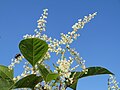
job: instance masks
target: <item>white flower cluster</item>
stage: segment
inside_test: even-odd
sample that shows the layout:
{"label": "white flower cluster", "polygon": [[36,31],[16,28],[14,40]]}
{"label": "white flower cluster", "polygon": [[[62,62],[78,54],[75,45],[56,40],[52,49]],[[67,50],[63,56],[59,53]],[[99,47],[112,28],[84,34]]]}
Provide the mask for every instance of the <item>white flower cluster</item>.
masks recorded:
{"label": "white flower cluster", "polygon": [[72,32],[68,32],[68,34],[65,34],[61,33],[61,42],[60,40],[61,44],[69,44],[73,42],[73,39],[78,39],[76,38],[80,36],[80,34],[76,34],[76,31],[77,33],[78,29],[82,29],[86,23],[88,23],[93,17],[94,19],[94,16],[98,13],[96,12],[92,14],[89,14],[89,16],[85,16],[83,20],[81,19],[79,19],[77,23],[76,23],[72,26],[73,30]]}
{"label": "white flower cluster", "polygon": [[21,78],[21,76],[16,76],[18,77],[14,77],[13,80],[16,81],[20,80]]}
{"label": "white flower cluster", "polygon": [[70,67],[73,62],[74,61],[68,60],[68,62],[66,58],[63,58],[61,61],[60,58],[57,62],[57,64],[59,64],[58,68],[56,68],[58,72],[59,71],[58,73],[62,76],[66,78],[69,78],[71,74]]}
{"label": "white flower cluster", "polygon": [[47,9],[42,10],[44,11],[42,15],[38,21],[36,22],[38,22],[38,26],[37,27],[39,28],[40,32],[42,31],[46,31],[45,30],[46,25],[44,24],[48,22],[44,19],[46,19],[48,15],[47,11],[49,10]]}
{"label": "white flower cluster", "polygon": [[81,58],[78,52],[76,51],[74,51],[76,50],[69,47],[68,48],[67,46],[68,50],[73,57],[74,55],[74,60],[76,60],[79,65],[80,65],[83,70],[85,70],[86,69],[85,64],[85,60],[83,60],[82,56]]}
{"label": "white flower cluster", "polygon": [[110,74],[109,76],[110,76],[108,80],[108,90],[120,90],[119,85],[118,87],[118,82],[116,81],[116,77]]}
{"label": "white flower cluster", "polygon": [[[70,47],[70,44],[80,36],[80,34],[77,34],[78,29],[82,29],[86,23],[87,23],[97,14],[96,12],[92,14],[89,14],[89,16],[85,16],[83,20],[81,19],[79,19],[77,23],[76,23],[72,26],[73,30],[72,31],[67,33],[68,34],[61,33],[61,39],[59,40],[55,39],[51,39],[53,38],[47,36],[46,34],[42,34],[42,31],[46,31],[46,23],[47,23],[46,19],[48,15],[47,11],[49,10],[44,8],[43,13],[39,20],[37,21],[38,23],[37,29],[35,29],[35,33],[34,35],[30,35],[26,34],[27,35],[23,36],[24,39],[29,38],[39,38],[47,42],[49,47],[48,51],[44,57],[43,60],[46,60],[51,58],[50,53],[52,52],[56,53],[56,55],[60,54],[61,55],[60,60],[59,58],[57,62],[58,66],[54,68],[56,69],[55,72],[58,73],[61,77],[61,81],[59,82],[62,82],[62,84],[66,77],[68,81],[70,81],[71,85],[73,82],[74,75],[70,79],[71,71],[75,70],[78,66],[81,66],[82,70],[85,70],[83,71],[87,72],[85,64],[85,60],[82,59],[82,57],[80,57],[79,53]],[[33,74],[39,74],[38,70],[37,69],[37,65],[36,68],[35,66],[36,70],[33,70],[33,68],[29,66],[29,63],[25,63],[24,68],[24,70],[20,77],[19,75],[17,79],[15,77],[14,80],[17,80],[21,78],[21,77],[25,77],[27,75],[35,73]],[[44,83],[44,89],[48,90],[52,90],[52,88],[49,84],[45,83]],[[71,68],[71,64],[72,64],[75,59],[77,61],[78,65],[74,66],[76,67]],[[69,52],[71,56],[69,56],[69,59],[65,58],[65,56],[64,56],[66,52]],[[38,84],[35,88],[40,87],[43,88],[43,87],[41,87],[41,84]],[[60,87],[62,88],[60,89],[65,90],[64,86],[64,85]],[[12,63],[12,66],[11,64],[10,68],[14,66],[14,63]],[[66,47],[63,47],[64,46]]]}
{"label": "white flower cluster", "polygon": [[29,64],[30,66],[29,62],[25,62],[25,65],[23,66],[24,70],[21,75],[17,75],[19,76],[13,78],[14,81],[17,81],[26,76],[31,74],[32,70],[32,68],[30,68]]}
{"label": "white flower cluster", "polygon": [[76,38],[80,36],[80,34],[76,34],[72,32],[68,32],[68,34],[65,34],[61,33],[61,37],[60,44],[71,44],[72,43],[74,39],[78,39]]}
{"label": "white flower cluster", "polygon": [[43,12],[42,16],[40,18],[37,22],[38,22],[38,26],[36,27],[40,30],[35,29],[35,31],[36,35],[29,35],[27,34],[23,36],[24,39],[29,38],[39,38],[40,35],[41,37],[41,32],[44,31],[46,31],[46,24],[44,24],[48,22],[44,19],[46,19],[48,15],[47,10],[48,12],[48,9],[44,9]]}
{"label": "white flower cluster", "polygon": [[77,29],[82,29],[86,23],[87,23],[93,18],[96,16],[97,12],[96,12],[92,14],[89,14],[89,16],[84,16],[84,17],[83,21],[82,19],[79,19],[77,23],[75,23],[72,27],[74,30],[75,31],[79,30]]}
{"label": "white flower cluster", "polygon": [[47,90],[52,90],[52,86],[51,86],[46,83],[44,85],[44,89]]}
{"label": "white flower cluster", "polygon": [[[53,90],[52,87],[52,86],[48,81],[48,83],[44,81],[40,82],[42,83],[38,83],[35,87],[35,90]],[[54,90],[55,90],[55,89],[54,88]]]}
{"label": "white flower cluster", "polygon": [[11,64],[7,67],[12,70],[13,68],[14,66],[15,68],[15,64],[19,64],[22,60],[24,57],[21,55],[19,55],[19,56],[11,59]]}
{"label": "white flower cluster", "polygon": [[23,66],[24,70],[22,74],[20,75],[23,77],[27,76],[28,75],[32,72],[32,68],[30,68],[30,66],[29,62],[25,62]]}
{"label": "white flower cluster", "polygon": [[[70,76],[72,71],[73,71],[78,67],[80,66],[85,73],[85,74],[89,71],[86,68],[85,64],[85,60],[81,57],[80,56],[78,52],[74,49],[70,47],[70,44],[80,36],[80,34],[77,34],[77,32],[78,30],[83,28],[85,25],[87,23],[96,16],[97,12],[96,12],[92,14],[87,15],[89,16],[84,16],[84,18],[83,19],[79,19],[77,23],[75,23],[72,27],[73,30],[72,31],[67,33],[68,34],[61,33],[61,39],[59,40],[55,39],[51,39],[53,38],[47,36],[46,34],[42,34],[42,31],[46,31],[46,25],[47,21],[46,20],[48,15],[47,11],[49,10],[44,8],[42,16],[40,18],[37,22],[38,24],[37,29],[34,30],[35,34],[34,35],[30,35],[26,34],[27,35],[23,36],[24,39],[29,38],[39,38],[47,42],[49,47],[48,51],[43,58],[43,61],[46,60],[49,60],[51,58],[50,53],[52,52],[56,53],[56,55],[60,54],[61,56],[59,60],[58,58],[57,64],[58,64],[55,68],[54,72],[59,74],[60,75],[60,79],[59,84],[56,84],[54,88],[54,90],[65,90],[64,83],[65,85],[64,81],[66,80],[66,82],[70,82],[71,85],[73,83],[73,79],[76,73],[73,74],[71,78]],[[39,76],[40,75],[36,64],[35,68],[32,68],[28,62],[25,62],[25,65],[23,67],[24,69],[23,73],[19,76],[13,78],[14,81],[16,81],[26,76],[31,74],[35,74]],[[116,80],[115,76],[111,75],[110,74],[110,78],[108,80],[108,90],[120,90],[120,89]],[[43,82],[39,83],[35,86],[36,90],[53,90],[53,88],[51,84],[44,81]],[[8,67],[9,69],[13,69],[14,66],[15,68],[15,64],[19,64],[22,60],[24,57],[22,55],[18,54],[14,59],[12,59],[11,63]],[[78,64],[72,68],[71,67],[72,64],[75,59]],[[69,58],[68,60],[65,56],[65,53],[68,51],[70,54]],[[17,89],[20,90],[30,90],[28,89]],[[47,67],[45,63],[43,62],[43,66],[44,64],[46,68]],[[40,61],[39,63],[41,63]],[[64,46],[66,47],[63,47]]]}

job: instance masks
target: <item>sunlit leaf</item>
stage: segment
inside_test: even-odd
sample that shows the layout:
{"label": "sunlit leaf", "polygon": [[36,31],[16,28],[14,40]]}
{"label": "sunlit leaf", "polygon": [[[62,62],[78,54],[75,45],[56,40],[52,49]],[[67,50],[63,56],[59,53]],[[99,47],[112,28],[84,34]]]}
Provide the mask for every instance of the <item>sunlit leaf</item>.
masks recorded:
{"label": "sunlit leaf", "polygon": [[20,50],[23,55],[28,61],[32,66],[35,66],[36,63],[41,60],[46,53],[48,49],[48,45],[45,41],[41,40],[38,38],[28,38],[30,39],[25,39],[20,42],[19,46]]}
{"label": "sunlit leaf", "polygon": [[5,79],[6,78],[10,78],[12,81],[13,77],[13,70],[12,70],[5,66],[1,65],[0,66],[0,76]]}
{"label": "sunlit leaf", "polygon": [[49,73],[46,78],[47,83],[48,82],[52,80],[56,80],[59,75],[56,73]]}
{"label": "sunlit leaf", "polygon": [[10,87],[14,84],[13,77],[13,70],[12,70],[5,66],[1,65],[0,66],[0,90],[9,90]]}

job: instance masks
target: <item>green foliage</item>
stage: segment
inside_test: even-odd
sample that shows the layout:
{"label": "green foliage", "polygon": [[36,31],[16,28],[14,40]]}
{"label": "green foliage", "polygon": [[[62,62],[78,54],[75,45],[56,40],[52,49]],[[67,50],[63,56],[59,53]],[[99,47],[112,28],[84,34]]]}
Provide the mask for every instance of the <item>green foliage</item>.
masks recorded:
{"label": "green foliage", "polygon": [[10,90],[11,86],[14,84],[10,82],[9,81],[2,78],[0,78],[0,90]]}
{"label": "green foliage", "polygon": [[48,82],[52,80],[56,80],[59,76],[59,74],[55,73],[49,73],[46,78],[47,83]]}
{"label": "green foliage", "polygon": [[46,67],[42,65],[38,65],[38,68],[40,73],[43,77],[46,82],[48,82],[52,80],[56,80],[59,75],[57,73],[53,73],[46,68],[44,68]]}
{"label": "green foliage", "polygon": [[17,82],[16,82],[12,88],[14,89],[19,88],[29,88],[34,89],[34,88],[37,84],[43,80],[41,76],[37,76],[34,74],[30,74],[32,75],[29,75],[21,79]]}
{"label": "green foliage", "polygon": [[[16,82],[13,81],[13,70],[11,70],[7,67],[2,65],[0,65],[0,90],[6,90],[18,88],[34,88],[36,85],[37,84],[43,80],[44,79],[40,76],[36,76],[35,74],[32,74],[23,78]],[[42,60],[42,59],[46,53],[48,49],[48,44],[44,41],[37,38],[29,38],[31,39],[26,39],[21,41],[19,45],[20,50],[23,55],[33,67],[34,67],[37,62],[38,64],[38,61]]]}
{"label": "green foliage", "polygon": [[13,78],[13,70],[11,70],[7,67],[2,65],[0,65],[0,89],[2,90],[6,90],[11,87],[14,83]]}
{"label": "green foliage", "polygon": [[46,78],[47,77],[49,73],[51,73],[47,68],[46,69],[44,65],[38,65],[38,68],[40,73],[45,81],[47,81]]}
{"label": "green foliage", "polygon": [[[26,39],[21,41],[19,45],[20,50],[23,55],[26,59],[33,67],[33,69],[36,64],[37,64],[39,72],[41,76],[37,76],[34,74],[29,75],[23,78],[16,82],[13,81],[13,70],[11,70],[7,67],[2,65],[0,65],[0,90],[7,90],[21,88],[32,88],[30,89],[34,90],[34,88],[38,83],[43,81],[43,80],[47,82],[49,82],[53,80],[57,81],[56,80],[60,78],[59,74],[55,73],[54,73],[50,70],[48,70],[45,66],[40,63],[37,62],[41,60],[42,63],[42,59],[46,53],[48,49],[48,44],[44,41],[37,38],[29,38],[31,39]],[[70,77],[72,78],[74,74],[73,83],[71,84],[70,82],[66,82],[66,88],[69,87],[73,89],[74,90],[76,90],[77,83],[79,79],[90,76],[98,75],[109,74],[114,74],[105,68],[101,67],[89,67],[85,69],[88,70],[86,74],[85,71],[79,72],[72,72],[71,76]]]}
{"label": "green foliage", "polygon": [[[85,69],[88,69],[88,71],[86,75],[85,73],[79,76],[79,78],[81,78],[89,76],[97,75],[110,74],[114,75],[114,74],[105,68],[101,67],[89,67]],[[77,73],[79,73],[78,71]],[[81,73],[83,73],[82,71]]]}
{"label": "green foliage", "polygon": [[33,67],[34,67],[37,62],[41,60],[42,60],[42,59],[46,53],[48,49],[48,44],[44,41],[37,38],[30,38],[28,39],[22,40],[19,45],[20,50],[23,55]]}
{"label": "green foliage", "polygon": [[66,81],[66,86],[72,88],[74,90],[76,90],[76,86],[77,86],[78,79],[85,77],[97,75],[110,74],[114,74],[105,68],[101,67],[89,67],[85,69],[88,70],[86,74],[85,71],[79,72],[72,72],[71,77],[74,75],[73,85],[72,83],[71,85],[68,81],[68,84]]}

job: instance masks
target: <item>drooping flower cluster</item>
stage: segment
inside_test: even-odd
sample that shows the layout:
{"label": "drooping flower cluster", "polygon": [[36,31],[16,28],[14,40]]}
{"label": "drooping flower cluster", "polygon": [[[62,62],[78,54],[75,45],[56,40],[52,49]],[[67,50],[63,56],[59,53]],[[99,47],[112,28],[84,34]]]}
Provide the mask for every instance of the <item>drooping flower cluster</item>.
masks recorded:
{"label": "drooping flower cluster", "polygon": [[116,77],[112,75],[109,75],[108,84],[108,90],[120,90],[119,86],[117,85],[120,84],[116,81]]}

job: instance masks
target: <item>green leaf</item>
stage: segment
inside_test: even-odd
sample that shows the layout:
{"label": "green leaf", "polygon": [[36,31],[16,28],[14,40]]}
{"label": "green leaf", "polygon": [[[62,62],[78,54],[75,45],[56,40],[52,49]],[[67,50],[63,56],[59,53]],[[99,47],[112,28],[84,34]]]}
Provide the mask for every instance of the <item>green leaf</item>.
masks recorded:
{"label": "green leaf", "polygon": [[[71,85],[69,82],[66,82],[66,87],[69,87],[73,89],[74,90],[76,90],[76,86],[77,86],[78,79],[85,77],[97,75],[110,74],[114,74],[105,68],[101,67],[87,67],[89,68],[85,68],[89,70],[88,71],[86,74],[84,71],[80,72],[72,72],[70,77],[72,77],[74,73],[73,85],[72,83]],[[76,74],[75,75],[75,73],[76,73]]]}
{"label": "green leaf", "polygon": [[39,64],[38,67],[40,73],[46,82],[47,80],[46,81],[47,76],[51,73],[47,68],[46,69],[44,65]]}
{"label": "green leaf", "polygon": [[70,84],[70,88],[73,88],[71,89],[76,90],[77,85],[78,81],[78,79],[74,80],[74,82],[71,86]]}
{"label": "green leaf", "polygon": [[48,49],[48,45],[45,41],[41,40],[38,38],[28,38],[30,39],[25,39],[20,42],[19,47],[20,50],[23,55],[33,67],[34,67],[37,62],[41,60],[46,53]]}
{"label": "green leaf", "polygon": [[2,78],[0,78],[0,90],[10,90],[10,87],[14,84]]}
{"label": "green leaf", "polygon": [[41,76],[37,76],[34,74],[30,74],[32,75],[29,75],[23,78],[16,82],[12,88],[12,89],[21,88],[29,88],[33,89],[37,84],[43,80]]}
{"label": "green leaf", "polygon": [[[81,73],[81,75],[78,77],[81,78],[89,76],[97,75],[110,74],[114,75],[114,74],[105,68],[101,67],[88,67],[88,69],[87,67],[88,71],[86,75],[84,72],[82,72]],[[78,71],[77,73],[79,73]],[[83,75],[82,73],[84,73]]]}
{"label": "green leaf", "polygon": [[48,82],[52,80],[56,80],[58,78],[59,74],[55,73],[51,73],[47,75],[46,80]]}
{"label": "green leaf", "polygon": [[7,88],[9,88],[14,84],[13,77],[13,70],[11,70],[7,67],[2,65],[0,65],[0,90],[10,90]]}
{"label": "green leaf", "polygon": [[56,73],[52,73],[52,71],[51,71],[44,67],[46,66],[39,64],[38,63],[38,68],[40,73],[46,82],[50,82],[49,81],[57,79],[57,77],[60,76]]}
{"label": "green leaf", "polygon": [[12,81],[13,77],[13,70],[11,70],[7,67],[2,65],[0,65],[0,75],[3,79],[10,78]]}

